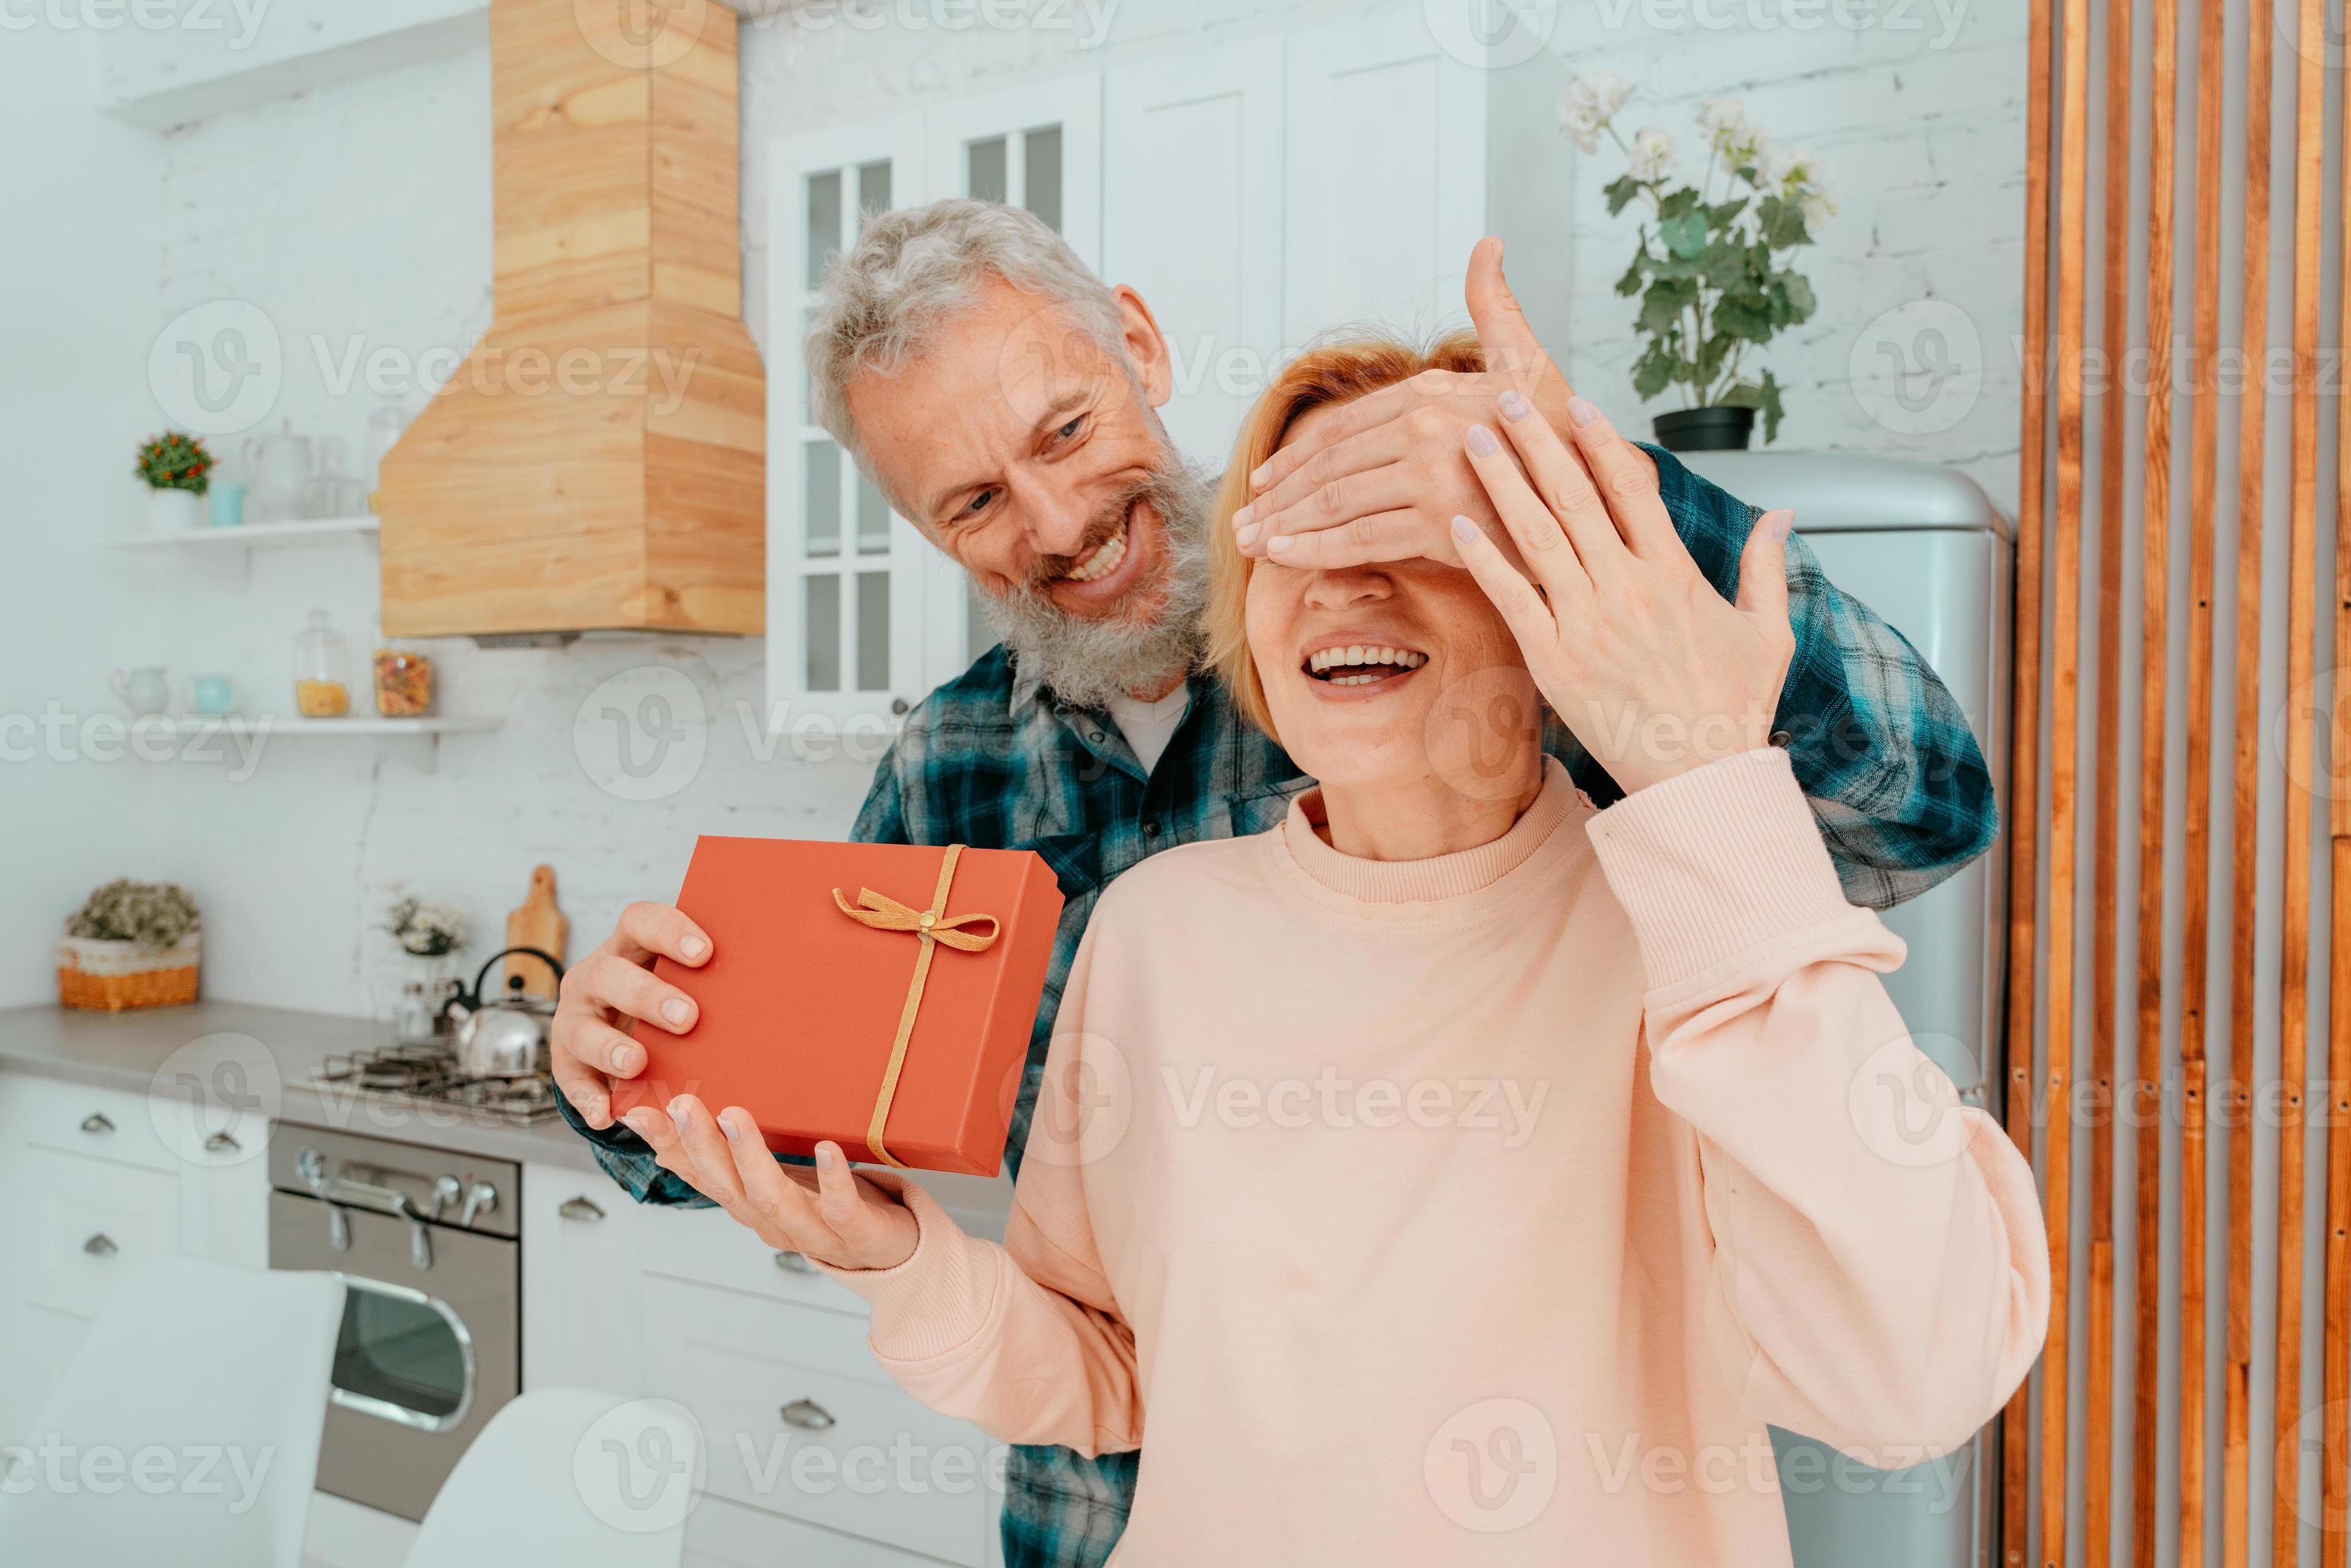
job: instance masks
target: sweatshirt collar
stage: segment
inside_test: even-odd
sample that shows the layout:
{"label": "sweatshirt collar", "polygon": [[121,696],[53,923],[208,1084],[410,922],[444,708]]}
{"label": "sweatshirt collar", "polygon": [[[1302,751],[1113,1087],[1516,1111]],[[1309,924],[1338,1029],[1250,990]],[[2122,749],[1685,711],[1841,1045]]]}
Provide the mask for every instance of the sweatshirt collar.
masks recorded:
{"label": "sweatshirt collar", "polygon": [[1579,806],[1578,794],[1566,770],[1555,758],[1545,757],[1542,783],[1533,801],[1501,837],[1470,849],[1418,861],[1384,862],[1346,855],[1324,841],[1315,830],[1325,819],[1319,787],[1294,799],[1281,829],[1283,845],[1292,862],[1312,880],[1343,895],[1369,904],[1396,904],[1444,900],[1479,892],[1494,884],[1531,859]]}

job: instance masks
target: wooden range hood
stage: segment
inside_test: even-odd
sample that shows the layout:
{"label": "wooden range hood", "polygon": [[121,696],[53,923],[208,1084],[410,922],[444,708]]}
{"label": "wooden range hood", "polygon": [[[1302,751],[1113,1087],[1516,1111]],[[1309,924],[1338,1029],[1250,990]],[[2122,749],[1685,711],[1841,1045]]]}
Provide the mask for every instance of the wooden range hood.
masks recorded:
{"label": "wooden range hood", "polygon": [[381,518],[382,629],[391,635],[530,638],[601,628],[753,634],[763,631],[765,383],[760,358],[741,320],[736,15],[723,5],[577,5],[574,0],[491,0],[496,302],[492,327],[384,460],[373,506]]}

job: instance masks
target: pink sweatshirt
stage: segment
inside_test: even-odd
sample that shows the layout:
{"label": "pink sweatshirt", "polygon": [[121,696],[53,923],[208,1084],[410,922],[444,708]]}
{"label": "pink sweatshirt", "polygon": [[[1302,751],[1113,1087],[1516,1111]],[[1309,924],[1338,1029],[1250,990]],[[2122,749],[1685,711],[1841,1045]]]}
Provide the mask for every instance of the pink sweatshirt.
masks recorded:
{"label": "pink sweatshirt", "polygon": [[1273,832],[1168,851],[1123,876],[1102,900],[1073,965],[1004,1247],[970,1238],[917,1187],[894,1176],[921,1227],[914,1255],[893,1270],[836,1273],[872,1303],[872,1348],[920,1399],[1008,1441],[1145,1453],[1119,1568],[1238,1563],[1787,1563],[1790,1554],[1765,1423],[1780,1423],[1886,1469],[1920,1462],[1966,1441],[2024,1377],[2046,1330],[2047,1249],[2032,1172],[2011,1142],[1916,1050],[1879,980],[1904,951],[1872,913],[1848,904],[1783,753],[1763,749],[1705,767],[1595,813],[1553,762],[1537,801],[1494,843],[1424,862],[1345,857],[1318,837],[1311,795]]}

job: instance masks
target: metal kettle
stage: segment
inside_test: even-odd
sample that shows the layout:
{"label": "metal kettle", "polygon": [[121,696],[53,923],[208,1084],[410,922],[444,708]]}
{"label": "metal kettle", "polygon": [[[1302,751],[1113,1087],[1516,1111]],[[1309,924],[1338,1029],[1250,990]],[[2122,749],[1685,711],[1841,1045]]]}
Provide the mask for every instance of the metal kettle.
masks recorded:
{"label": "metal kettle", "polygon": [[508,955],[526,954],[546,961],[560,982],[563,966],[549,953],[529,946],[513,946],[490,956],[477,974],[472,988],[452,998],[442,1009],[452,1024],[458,1071],[465,1077],[478,1079],[511,1079],[548,1072],[550,1066],[551,1023],[555,1002],[525,991],[521,974],[508,974],[505,994],[485,997],[484,990],[491,968]]}

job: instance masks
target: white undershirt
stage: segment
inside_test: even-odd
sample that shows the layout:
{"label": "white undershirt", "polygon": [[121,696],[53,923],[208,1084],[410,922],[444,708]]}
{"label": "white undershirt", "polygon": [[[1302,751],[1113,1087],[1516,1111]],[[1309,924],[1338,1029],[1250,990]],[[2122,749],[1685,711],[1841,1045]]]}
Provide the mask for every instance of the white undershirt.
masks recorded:
{"label": "white undershirt", "polygon": [[1112,698],[1106,706],[1110,716],[1141,763],[1146,775],[1154,769],[1186,715],[1189,700],[1188,684],[1181,684],[1155,703],[1123,695]]}

